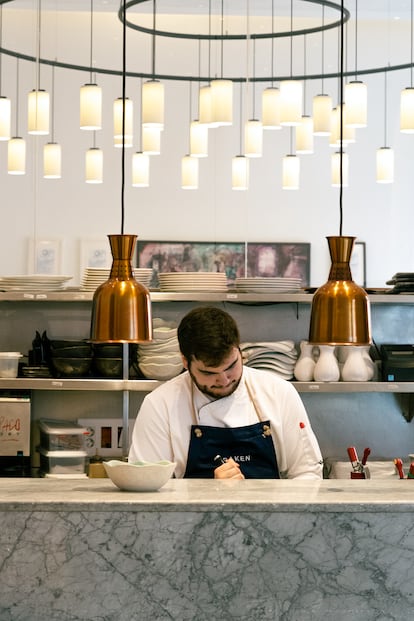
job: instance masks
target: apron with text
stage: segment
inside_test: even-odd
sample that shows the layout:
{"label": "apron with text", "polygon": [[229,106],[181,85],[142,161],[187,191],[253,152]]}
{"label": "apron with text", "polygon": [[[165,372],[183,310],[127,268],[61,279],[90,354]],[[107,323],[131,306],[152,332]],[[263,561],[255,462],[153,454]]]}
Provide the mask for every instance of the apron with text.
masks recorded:
{"label": "apron with text", "polygon": [[270,421],[262,421],[255,402],[246,383],[247,389],[256,412],[259,422],[250,425],[239,427],[221,427],[198,425],[193,399],[193,415],[196,423],[191,426],[191,434],[187,459],[187,464],[184,478],[214,478],[214,469],[218,466],[214,461],[215,455],[220,455],[224,458],[232,457],[240,466],[241,471],[246,478],[265,479],[271,479],[280,478],[275,450],[270,428]]}

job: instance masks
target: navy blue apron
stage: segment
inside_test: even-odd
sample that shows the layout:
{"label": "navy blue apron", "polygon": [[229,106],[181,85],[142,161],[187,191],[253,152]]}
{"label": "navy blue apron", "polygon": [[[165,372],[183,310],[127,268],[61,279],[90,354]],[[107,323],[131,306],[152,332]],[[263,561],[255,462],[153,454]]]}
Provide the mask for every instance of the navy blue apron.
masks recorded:
{"label": "navy blue apron", "polygon": [[246,426],[233,428],[225,428],[209,426],[192,425],[190,442],[186,470],[183,478],[214,478],[214,469],[218,466],[214,462],[214,457],[218,454],[225,458],[232,457],[240,466],[241,471],[246,478],[267,479],[280,478],[273,441],[270,432],[270,421],[265,421]]}
{"label": "navy blue apron", "polygon": [[[186,470],[183,478],[214,478],[214,469],[218,466],[214,461],[214,457],[219,454],[224,458],[232,457],[240,466],[241,471],[246,478],[265,479],[280,479],[275,450],[270,428],[270,421],[261,421],[258,414],[259,422],[250,425],[239,427],[220,427],[192,424]],[[256,405],[253,401],[256,411]]]}

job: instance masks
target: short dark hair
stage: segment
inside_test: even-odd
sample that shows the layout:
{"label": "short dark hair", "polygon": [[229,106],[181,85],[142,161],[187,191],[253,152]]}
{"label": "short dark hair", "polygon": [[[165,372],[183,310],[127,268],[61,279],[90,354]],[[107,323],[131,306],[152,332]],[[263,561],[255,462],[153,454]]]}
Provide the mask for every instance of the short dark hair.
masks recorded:
{"label": "short dark hair", "polygon": [[207,366],[215,367],[220,365],[234,347],[238,348],[240,343],[240,336],[238,327],[234,319],[226,312],[219,308],[206,306],[193,308],[180,322],[177,335],[181,352],[189,363],[194,359],[200,360]]}

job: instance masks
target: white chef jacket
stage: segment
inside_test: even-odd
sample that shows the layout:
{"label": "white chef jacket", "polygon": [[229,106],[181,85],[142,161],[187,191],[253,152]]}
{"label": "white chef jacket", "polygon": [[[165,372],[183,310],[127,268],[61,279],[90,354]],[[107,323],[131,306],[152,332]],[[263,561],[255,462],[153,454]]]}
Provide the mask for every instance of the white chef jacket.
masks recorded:
{"label": "white chef jacket", "polygon": [[137,416],[134,426],[128,461],[154,461],[168,460],[176,462],[175,477],[182,478],[185,474],[192,424],[220,427],[239,427],[269,420],[280,474],[282,478],[297,478],[318,479],[322,477],[322,456],[303,404],[296,390],[289,382],[270,372],[243,366],[242,380],[232,395],[218,399],[213,399],[204,394],[194,385],[187,371],[163,384],[145,397]]}

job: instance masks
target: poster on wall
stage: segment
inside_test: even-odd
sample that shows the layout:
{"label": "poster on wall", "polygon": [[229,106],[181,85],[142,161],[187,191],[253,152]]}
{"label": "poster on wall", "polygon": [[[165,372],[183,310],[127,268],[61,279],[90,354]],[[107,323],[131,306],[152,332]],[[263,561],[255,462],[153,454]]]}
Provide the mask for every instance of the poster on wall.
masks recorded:
{"label": "poster on wall", "polygon": [[229,286],[233,285],[236,278],[245,277],[301,277],[302,286],[308,286],[310,277],[310,243],[277,242],[255,243],[237,242],[203,242],[181,241],[152,241],[138,240],[137,247],[137,267],[151,268],[153,272],[150,288],[158,288],[158,273],[171,272],[225,272]]}

